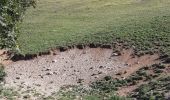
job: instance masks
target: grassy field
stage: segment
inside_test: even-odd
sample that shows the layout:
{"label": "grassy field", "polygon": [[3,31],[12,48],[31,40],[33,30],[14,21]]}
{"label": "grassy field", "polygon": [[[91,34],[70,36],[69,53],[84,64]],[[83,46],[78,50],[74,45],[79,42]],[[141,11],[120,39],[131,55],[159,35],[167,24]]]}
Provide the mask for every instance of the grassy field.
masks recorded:
{"label": "grassy field", "polygon": [[21,33],[18,40],[19,45],[23,54],[32,54],[45,51],[51,48],[62,46],[74,45],[79,44],[99,43],[104,44],[113,44],[111,43],[126,41],[129,46],[135,46],[137,50],[147,51],[160,50],[169,54],[170,54],[170,0],[39,0],[36,9],[31,8],[28,10],[21,26]]}

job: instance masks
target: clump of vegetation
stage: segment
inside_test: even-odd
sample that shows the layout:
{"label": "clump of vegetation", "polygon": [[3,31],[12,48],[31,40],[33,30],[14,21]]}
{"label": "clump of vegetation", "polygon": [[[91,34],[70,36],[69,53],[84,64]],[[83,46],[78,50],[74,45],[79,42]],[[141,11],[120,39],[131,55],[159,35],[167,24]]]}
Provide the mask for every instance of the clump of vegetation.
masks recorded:
{"label": "clump of vegetation", "polygon": [[14,89],[8,88],[3,87],[5,86],[0,86],[0,99],[11,100],[17,100],[19,97],[20,96],[17,91],[12,90]]}
{"label": "clump of vegetation", "polygon": [[[161,77],[163,73],[166,69],[166,66],[162,64],[155,64],[151,66],[147,66],[140,69],[128,77],[124,79],[113,79],[113,78],[108,76],[101,80],[96,81],[91,84],[91,88],[92,88],[101,92],[102,93],[110,94],[114,93],[118,90],[123,87],[133,86],[136,85],[136,87],[139,83],[143,82],[143,84],[141,85],[135,90],[131,93],[130,92],[129,97],[134,98],[135,98],[138,100],[158,100],[164,100],[165,98],[165,93],[170,92],[170,85],[169,87],[170,81],[170,76],[165,77]],[[160,77],[162,78],[159,78]],[[146,84],[147,83],[149,84]]]}
{"label": "clump of vegetation", "polygon": [[169,89],[170,85],[169,87],[170,81],[170,76],[166,76],[168,77],[162,77],[155,81],[152,81],[147,84],[144,84],[140,86],[132,93],[129,95],[133,98],[135,98],[139,100],[150,100],[152,98],[153,98],[152,100],[165,100],[165,98],[168,98],[164,95],[169,92],[170,92],[170,87]]}
{"label": "clump of vegetation", "polygon": [[130,100],[130,99],[123,97],[118,96],[114,94],[105,94],[101,93],[98,91],[96,91],[92,89],[83,88],[82,86],[71,86],[69,87],[63,88],[58,92],[48,97],[44,98],[44,100],[57,100],[55,99],[60,100]]}
{"label": "clump of vegetation", "polygon": [[[12,100],[16,99],[16,96],[18,96],[18,93],[12,89],[6,88],[2,85],[4,84],[0,84],[0,99],[3,99]],[[5,70],[4,72],[4,67],[1,63],[0,65],[0,83],[3,82],[6,75]]]}
{"label": "clump of vegetation", "polygon": [[4,67],[1,63],[0,66],[0,82],[4,81],[4,76],[5,78],[6,74],[4,70]]}

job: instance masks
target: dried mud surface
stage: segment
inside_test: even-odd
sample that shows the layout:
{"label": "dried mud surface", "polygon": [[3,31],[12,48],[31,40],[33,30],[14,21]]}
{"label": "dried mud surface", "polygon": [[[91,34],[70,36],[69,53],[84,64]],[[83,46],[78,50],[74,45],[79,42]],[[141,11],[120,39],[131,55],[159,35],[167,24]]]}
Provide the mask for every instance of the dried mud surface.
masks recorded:
{"label": "dried mud surface", "polygon": [[133,50],[122,50],[121,55],[114,53],[112,49],[96,48],[88,48],[88,47],[84,49],[71,49],[64,52],[57,51],[57,50],[51,55],[40,56],[40,57],[30,60],[23,60],[15,62],[10,63],[6,65],[5,70],[7,74],[7,76],[5,80],[5,86],[10,87],[14,87],[20,91],[25,91],[29,89],[35,90],[45,95],[51,95],[51,93],[56,92],[63,86],[70,85],[79,85],[81,84],[88,87],[88,85],[92,82],[96,80],[98,80],[106,76],[113,76],[117,73],[124,70],[132,69],[136,70],[142,66],[155,63],[158,56],[156,55],[147,55],[142,57],[138,57],[132,56],[133,52]]}

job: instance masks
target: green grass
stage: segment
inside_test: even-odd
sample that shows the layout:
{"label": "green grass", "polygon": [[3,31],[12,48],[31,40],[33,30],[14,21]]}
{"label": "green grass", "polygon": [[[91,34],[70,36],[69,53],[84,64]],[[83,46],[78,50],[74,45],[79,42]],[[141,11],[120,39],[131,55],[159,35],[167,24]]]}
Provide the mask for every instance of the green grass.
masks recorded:
{"label": "green grass", "polygon": [[21,33],[18,40],[19,45],[23,54],[32,54],[45,51],[51,48],[62,46],[93,43],[110,44],[117,42],[124,41],[128,42],[129,46],[134,45],[137,50],[147,51],[160,50],[169,54],[170,54],[170,1],[168,0],[39,0],[36,9],[31,8],[28,10],[21,26]]}

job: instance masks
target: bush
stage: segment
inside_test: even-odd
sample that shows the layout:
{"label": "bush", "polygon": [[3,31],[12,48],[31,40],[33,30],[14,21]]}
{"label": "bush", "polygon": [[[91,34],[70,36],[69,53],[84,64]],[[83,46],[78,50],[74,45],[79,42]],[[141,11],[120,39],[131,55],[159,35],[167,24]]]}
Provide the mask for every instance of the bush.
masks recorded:
{"label": "bush", "polygon": [[16,40],[17,40],[18,27],[17,27],[20,22],[22,19],[25,12],[28,7],[33,6],[35,7],[35,1],[33,0],[0,0],[0,46],[1,50],[3,48],[16,48],[17,46]]}

